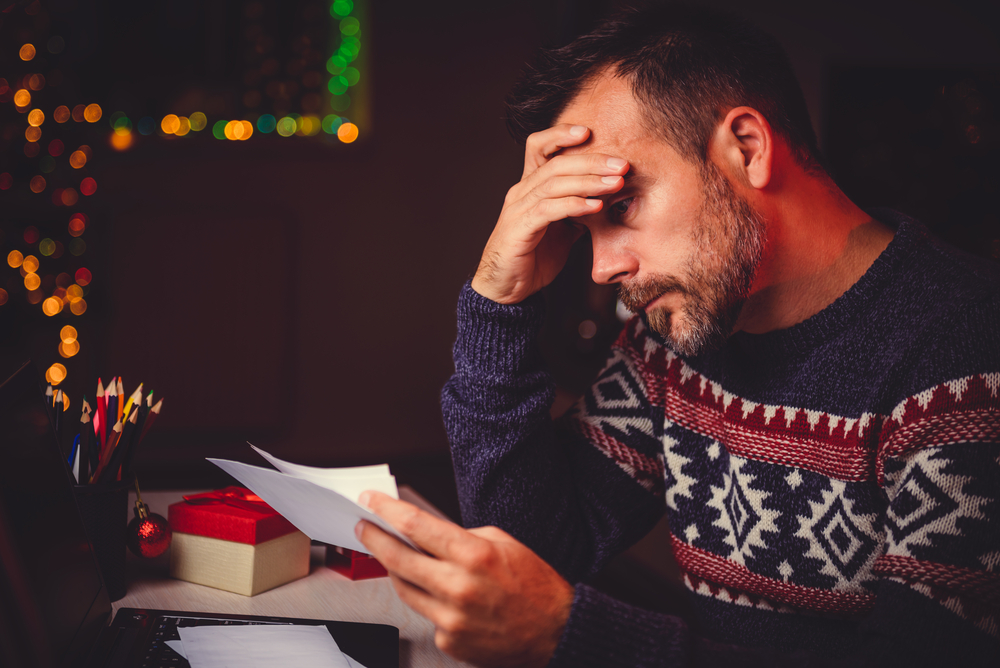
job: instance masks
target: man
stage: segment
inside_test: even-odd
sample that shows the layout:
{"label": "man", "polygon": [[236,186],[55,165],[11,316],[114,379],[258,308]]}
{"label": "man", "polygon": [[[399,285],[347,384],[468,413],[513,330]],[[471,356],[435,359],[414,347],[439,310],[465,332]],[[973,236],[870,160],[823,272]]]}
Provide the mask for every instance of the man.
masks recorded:
{"label": "man", "polygon": [[[460,296],[454,374],[442,395],[465,524],[486,527],[465,531],[374,493],[367,502],[428,552],[419,555],[368,524],[358,534],[390,571],[401,599],[435,622],[439,647],[480,665],[604,666],[832,664],[855,665],[1000,665],[1000,278],[995,268],[940,245],[918,223],[890,210],[863,212],[845,197],[824,170],[800,90],[775,40],[740,20],[690,9],[662,8],[625,14],[550,55],[516,89],[509,104],[511,126],[527,138],[523,178],[510,191],[475,276]],[[594,281],[619,284],[622,302],[633,312],[601,375],[569,415],[554,424],[548,417],[554,389],[534,341],[545,310],[540,290],[558,275],[576,238],[591,236]],[[637,610],[579,583],[647,532],[666,512],[675,554],[698,612],[703,638],[677,618]]]}

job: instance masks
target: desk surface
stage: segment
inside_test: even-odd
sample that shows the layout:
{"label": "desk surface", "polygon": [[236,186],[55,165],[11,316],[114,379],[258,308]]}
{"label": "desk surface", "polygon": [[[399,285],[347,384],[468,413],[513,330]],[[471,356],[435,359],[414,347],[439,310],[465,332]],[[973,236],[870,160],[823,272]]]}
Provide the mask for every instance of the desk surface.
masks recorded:
{"label": "desk surface", "polygon": [[[156,559],[142,560],[129,553],[127,567],[127,595],[113,604],[114,612],[123,607],[277,616],[390,624],[400,630],[400,667],[412,668],[468,666],[441,653],[434,644],[434,626],[400,602],[387,577],[354,582],[324,566],[326,548],[313,546],[309,576],[251,597],[169,578],[169,551]],[[143,492],[143,498],[153,512],[167,516],[167,507],[187,492]],[[131,518],[135,497],[132,492],[129,503]]]}

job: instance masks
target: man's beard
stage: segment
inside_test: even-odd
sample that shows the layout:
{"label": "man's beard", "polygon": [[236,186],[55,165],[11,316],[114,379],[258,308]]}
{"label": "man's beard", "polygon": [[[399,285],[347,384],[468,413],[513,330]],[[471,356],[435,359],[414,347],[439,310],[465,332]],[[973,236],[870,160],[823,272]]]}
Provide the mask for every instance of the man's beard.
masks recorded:
{"label": "man's beard", "polygon": [[706,161],[702,174],[705,201],[694,232],[695,249],[681,275],[656,274],[630,280],[619,287],[620,300],[632,312],[639,313],[647,303],[668,292],[680,293],[684,298],[684,304],[673,314],[662,306],[651,310],[646,314],[650,328],[662,336],[674,350],[686,356],[694,356],[706,350],[719,348],[731,334],[749,292],[763,252],[765,237],[765,227],[762,217],[742,198],[736,193],[729,182],[712,163]]}

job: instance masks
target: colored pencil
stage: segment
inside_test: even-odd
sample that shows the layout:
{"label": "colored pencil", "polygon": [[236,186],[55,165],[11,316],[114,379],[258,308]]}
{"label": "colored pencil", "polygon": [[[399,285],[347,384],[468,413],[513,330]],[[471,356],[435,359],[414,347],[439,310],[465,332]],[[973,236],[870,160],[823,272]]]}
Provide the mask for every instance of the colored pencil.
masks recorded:
{"label": "colored pencil", "polygon": [[136,436],[137,432],[137,423],[139,412],[138,406],[133,409],[127,421],[123,432],[122,443],[123,454],[121,461],[121,467],[117,478],[121,480],[123,475],[127,477],[131,475],[131,465],[136,450],[137,442]]}
{"label": "colored pencil", "polygon": [[141,443],[150,429],[156,418],[159,414],[161,410],[163,402],[162,398],[151,408],[144,425],[138,442]]}
{"label": "colored pencil", "polygon": [[91,420],[89,405],[84,396],[83,401],[83,407],[81,412],[79,440],[80,438],[80,466],[79,470],[78,483],[89,480],[90,461],[91,457],[90,440],[90,428],[89,424]]}
{"label": "colored pencil", "polygon": [[[122,421],[123,419],[124,402],[126,401],[125,397],[123,384],[121,375],[119,376],[117,381],[116,392],[118,398],[117,411],[117,417],[118,421]],[[128,417],[125,414],[124,417]]]}
{"label": "colored pencil", "polygon": [[109,465],[114,453],[117,449],[117,445],[122,434],[123,426],[121,422],[117,422],[109,435],[108,441],[102,452],[97,471],[93,475],[91,480],[98,483],[110,481],[108,474]]}
{"label": "colored pencil", "polygon": [[106,415],[107,401],[100,377],[97,389],[97,409],[94,415],[94,421],[95,435],[99,440],[100,447],[98,451],[102,450],[106,442],[106,434],[107,430]]}
{"label": "colored pencil", "polygon": [[113,377],[109,382],[105,389],[105,398],[107,403],[106,414],[106,421],[109,427],[119,421],[116,417],[118,410],[117,405],[118,395],[115,380]]}
{"label": "colored pencil", "polygon": [[55,400],[53,404],[53,410],[54,426],[57,436],[59,435],[62,409],[62,390],[57,390],[55,394]]}
{"label": "colored pencil", "polygon": [[127,416],[130,415],[131,407],[141,401],[141,396],[142,384],[141,382],[136,390],[129,398],[124,408],[123,414]]}

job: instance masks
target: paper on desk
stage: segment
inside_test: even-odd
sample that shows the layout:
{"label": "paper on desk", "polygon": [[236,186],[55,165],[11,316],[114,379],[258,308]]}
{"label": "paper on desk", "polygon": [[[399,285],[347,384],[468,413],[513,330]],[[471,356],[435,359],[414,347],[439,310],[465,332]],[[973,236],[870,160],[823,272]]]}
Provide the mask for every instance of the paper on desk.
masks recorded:
{"label": "paper on desk", "polygon": [[391,475],[388,464],[382,465],[335,468],[322,468],[305,466],[284,461],[251,444],[250,446],[280,471],[297,478],[309,481],[337,492],[356,503],[361,493],[367,489],[382,492],[396,499],[399,498],[395,478]]}
{"label": "paper on desk", "polygon": [[[183,640],[167,640],[165,642],[170,648],[192,664],[192,668],[198,668],[198,664],[196,664],[189,659],[188,652],[184,644]],[[340,654],[346,660],[348,668],[366,668],[362,664],[346,654]],[[276,666],[294,665],[289,663],[291,657],[284,656]],[[237,628],[232,626],[208,626],[204,627],[191,627],[194,628],[219,628],[223,629],[232,628]],[[316,626],[304,628],[314,628],[327,630],[327,636],[329,633],[327,627]],[[265,625],[254,625],[250,628],[261,628]],[[333,665],[338,666],[343,665],[335,662]],[[336,650],[339,652],[339,645]],[[336,654],[333,659],[336,661]],[[325,644],[325,638],[322,642]]]}
{"label": "paper on desk", "polygon": [[354,528],[358,521],[363,519],[374,524],[416,550],[421,551],[412,541],[368,509],[333,490],[279,471],[228,460],[207,458],[246,486],[311,539],[369,554],[369,550],[355,537]]}

